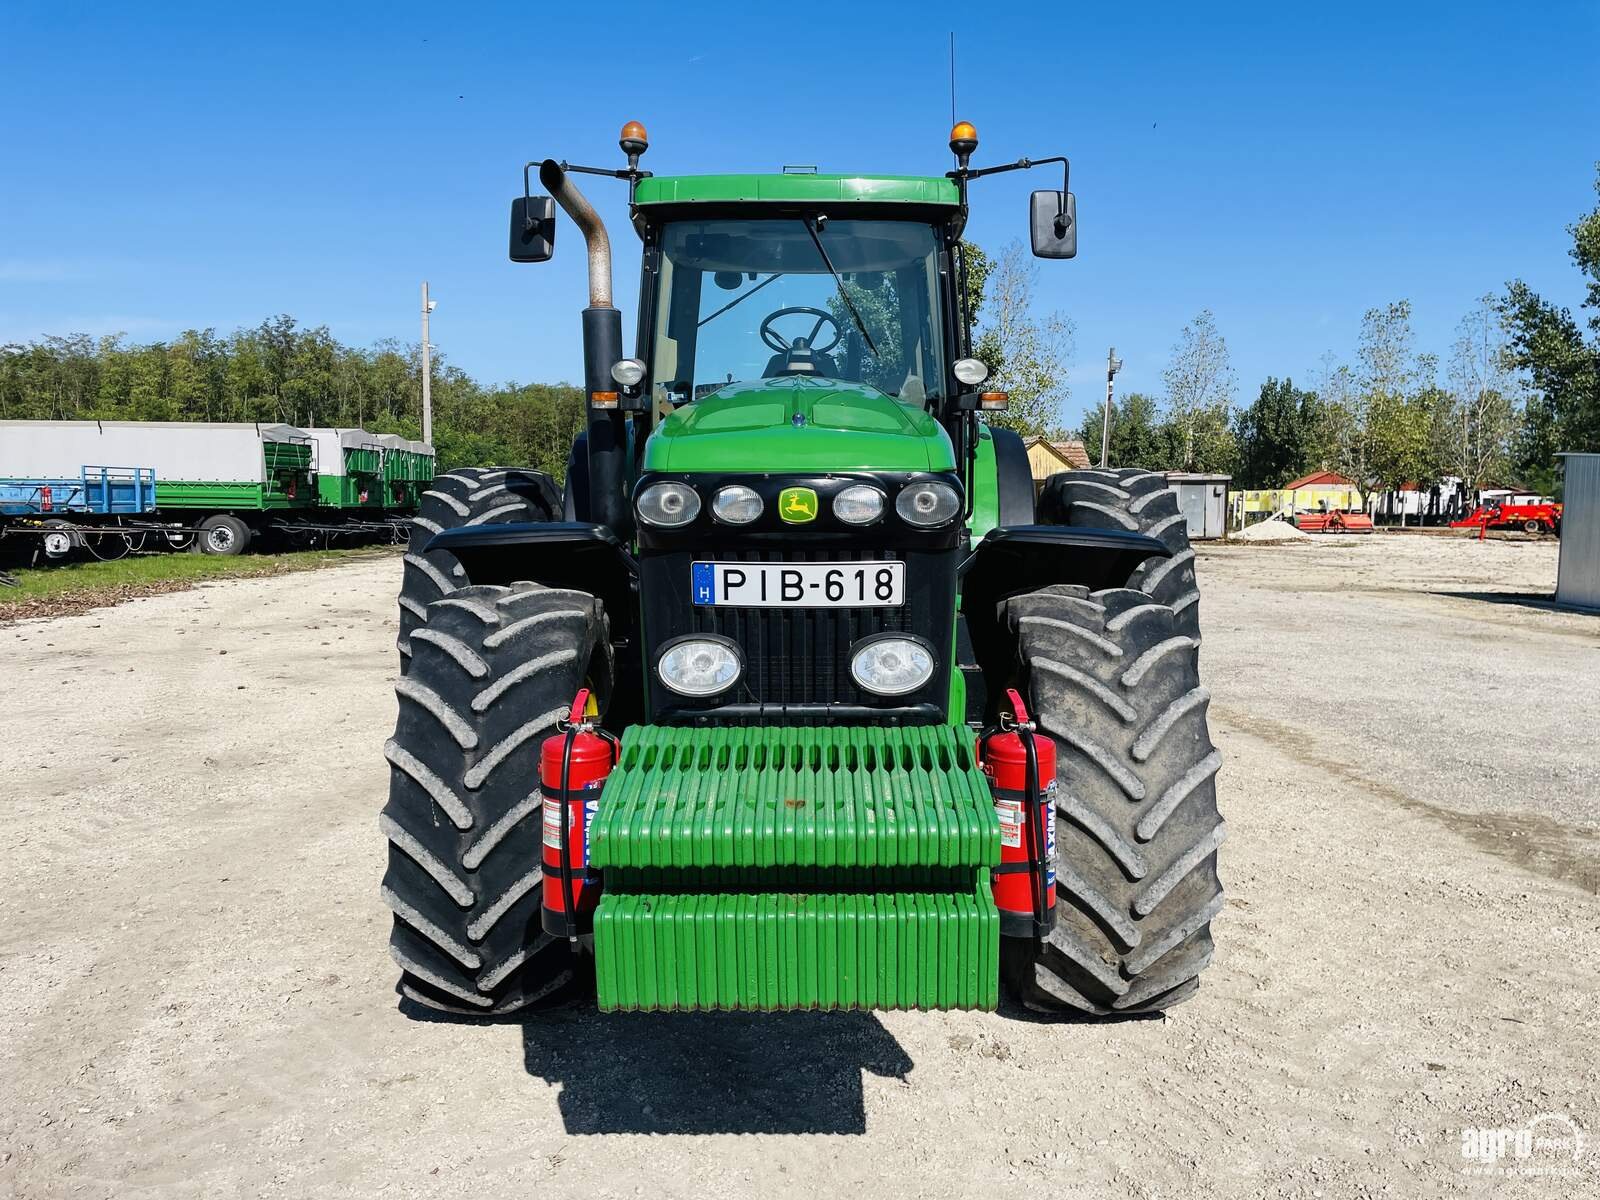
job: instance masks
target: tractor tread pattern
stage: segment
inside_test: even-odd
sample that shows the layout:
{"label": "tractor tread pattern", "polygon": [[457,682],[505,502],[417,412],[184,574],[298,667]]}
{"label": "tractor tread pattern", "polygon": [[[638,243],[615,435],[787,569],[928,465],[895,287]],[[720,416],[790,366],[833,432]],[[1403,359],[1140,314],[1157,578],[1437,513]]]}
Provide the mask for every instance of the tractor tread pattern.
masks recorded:
{"label": "tractor tread pattern", "polygon": [[1015,598],[1005,608],[1016,637],[1019,672],[1034,718],[1057,745],[1057,926],[1039,945],[1008,940],[1003,967],[1007,984],[1028,1007],[1103,1016],[1163,1010],[1195,993],[1195,979],[1211,957],[1210,921],[1223,904],[1216,856],[1227,830],[1216,809],[1215,778],[1221,760],[1209,738],[1206,717],[1209,696],[1198,680],[1198,643],[1179,614],[1133,587],[1090,593],[1084,588],[1055,587]]}
{"label": "tractor tread pattern", "polygon": [[[608,695],[612,668],[605,619],[598,600],[584,594],[526,583],[510,586],[469,586],[427,606],[425,624],[413,631],[411,671],[396,684],[399,710],[394,736],[384,750],[391,768],[389,797],[379,821],[389,847],[381,894],[393,913],[391,955],[402,970],[401,994],[444,1011],[497,1016],[532,1004],[562,988],[572,975],[574,959],[566,941],[543,933],[540,917],[542,886],[542,811],[538,773],[540,749],[587,680]],[[550,615],[513,640],[495,637],[507,627],[537,615]]]}
{"label": "tractor tread pattern", "polygon": [[410,639],[423,622],[422,612],[430,604],[457,591],[466,583],[459,562],[448,551],[423,549],[435,534],[459,527],[516,522],[560,520],[562,509],[562,491],[547,474],[528,468],[459,468],[434,477],[422,495],[418,510],[410,522],[408,548],[404,557],[397,644],[402,675],[407,672],[415,649]]}
{"label": "tractor tread pattern", "polygon": [[1199,614],[1193,552],[1189,544],[1186,522],[1164,475],[1136,468],[1072,470],[1051,475],[1043,485],[1037,507],[1039,521],[1044,524],[1100,528],[1144,534],[1162,542],[1173,552],[1170,558],[1153,557],[1138,565],[1127,586],[1145,592],[1152,600],[1173,609],[1177,615],[1176,632],[1192,638],[1199,638]]}

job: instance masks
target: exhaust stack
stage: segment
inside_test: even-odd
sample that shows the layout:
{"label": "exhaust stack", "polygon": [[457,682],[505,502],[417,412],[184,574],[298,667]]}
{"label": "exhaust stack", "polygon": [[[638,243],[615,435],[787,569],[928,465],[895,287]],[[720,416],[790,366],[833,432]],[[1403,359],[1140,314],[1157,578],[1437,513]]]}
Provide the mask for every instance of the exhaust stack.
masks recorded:
{"label": "exhaust stack", "polygon": [[599,216],[559,164],[547,158],[539,167],[539,180],[564,211],[569,215],[585,237],[588,255],[589,287],[589,308],[612,308],[612,272],[609,234]]}
{"label": "exhaust stack", "polygon": [[626,417],[617,407],[617,386],[610,374],[612,366],[623,358],[621,314],[612,304],[612,267],[609,235],[600,217],[559,164],[547,158],[539,167],[539,181],[584,234],[588,253],[589,305],[582,313],[587,428],[589,520],[608,526],[625,541],[630,531],[629,509],[624,495]]}

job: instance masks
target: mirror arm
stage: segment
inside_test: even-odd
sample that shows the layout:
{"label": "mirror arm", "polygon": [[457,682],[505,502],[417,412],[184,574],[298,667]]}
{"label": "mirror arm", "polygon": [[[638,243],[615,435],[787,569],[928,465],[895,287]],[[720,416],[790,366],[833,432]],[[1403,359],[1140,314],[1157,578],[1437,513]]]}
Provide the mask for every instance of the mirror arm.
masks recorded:
{"label": "mirror arm", "polygon": [[1021,158],[1012,163],[978,169],[962,168],[945,173],[946,177],[955,181],[961,190],[961,196],[964,204],[967,183],[971,180],[990,175],[1018,170],[1025,170],[1058,162],[1063,165],[1063,183],[1055,223],[1057,236],[1064,235],[1068,226],[1065,197],[1070,190],[1070,160],[1065,156],[1051,156],[1039,159]]}
{"label": "mirror arm", "polygon": [[1039,159],[1021,158],[1011,163],[986,168],[955,170],[946,173],[946,177],[961,183],[974,179],[1000,173],[1033,168],[1059,162],[1064,166],[1064,184],[1063,191],[1067,190],[1070,176],[1070,160],[1064,156],[1052,156]]}
{"label": "mirror arm", "polygon": [[[652,172],[632,166],[622,169],[604,169],[570,164],[563,160],[558,164],[563,172],[573,172],[614,178],[628,181],[630,185],[630,201],[639,180],[653,177]],[[524,164],[524,197],[525,201],[531,197],[531,188],[530,175],[532,170],[540,165],[543,160],[533,160]],[[526,219],[525,229],[532,227],[532,222]]]}

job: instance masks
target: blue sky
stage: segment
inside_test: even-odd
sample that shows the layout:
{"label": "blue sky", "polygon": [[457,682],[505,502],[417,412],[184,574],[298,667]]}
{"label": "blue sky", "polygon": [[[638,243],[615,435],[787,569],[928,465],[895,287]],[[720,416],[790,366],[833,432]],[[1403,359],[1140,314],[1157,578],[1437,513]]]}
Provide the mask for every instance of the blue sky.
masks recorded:
{"label": "blue sky", "polygon": [[[485,380],[568,380],[578,373],[584,256],[569,223],[552,264],[516,267],[505,259],[506,212],[526,159],[548,156],[609,165],[622,120],[644,120],[653,142],[645,164],[663,175],[816,163],[826,170],[933,174],[948,168],[947,30],[957,31],[960,115],[980,128],[979,163],[1064,152],[1072,156],[1081,230],[1078,260],[1040,265],[1040,305],[1067,312],[1078,326],[1070,418],[1097,399],[1108,344],[1127,362],[1118,388],[1159,389],[1161,369],[1184,321],[1209,306],[1232,349],[1243,399],[1269,374],[1307,378],[1327,351],[1349,358],[1363,309],[1402,296],[1413,300],[1421,348],[1443,353],[1471,300],[1518,275],[1555,300],[1576,306],[1581,294],[1564,227],[1593,204],[1594,161],[1600,157],[1600,4],[1294,5],[1260,7],[1003,5],[675,6],[508,4],[85,5],[8,0],[0,23],[0,342],[77,331],[156,339],[196,325],[229,328],[284,311],[353,343],[416,338],[417,284],[428,277],[438,301],[433,338],[451,361]],[[1040,171],[976,184],[970,234],[993,251],[1026,232],[1027,190],[1052,181]],[[631,332],[637,265],[621,184],[590,188],[619,245],[618,296]]]}

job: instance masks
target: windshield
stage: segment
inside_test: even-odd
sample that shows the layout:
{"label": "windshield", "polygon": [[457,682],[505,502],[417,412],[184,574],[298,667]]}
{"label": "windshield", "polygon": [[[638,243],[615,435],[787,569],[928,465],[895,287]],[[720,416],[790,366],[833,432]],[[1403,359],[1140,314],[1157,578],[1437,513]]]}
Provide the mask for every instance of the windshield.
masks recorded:
{"label": "windshield", "polygon": [[908,221],[791,218],[678,220],[663,226],[652,352],[652,385],[657,403],[696,400],[730,382],[788,375],[808,375],[870,385],[905,402],[922,405],[944,394],[945,360],[939,301],[939,239],[932,226]]}

